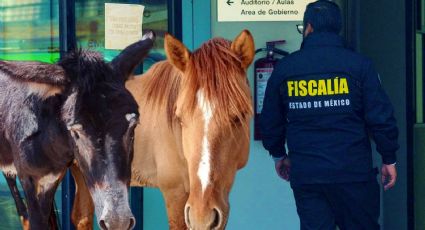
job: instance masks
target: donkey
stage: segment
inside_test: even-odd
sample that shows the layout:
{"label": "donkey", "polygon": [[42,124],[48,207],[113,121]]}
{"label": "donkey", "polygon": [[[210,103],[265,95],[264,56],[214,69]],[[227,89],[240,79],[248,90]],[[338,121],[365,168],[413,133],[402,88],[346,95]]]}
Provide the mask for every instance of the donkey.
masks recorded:
{"label": "donkey", "polygon": [[142,39],[123,50],[111,63],[106,63],[98,52],[80,50],[72,52],[56,64],[49,64],[37,62],[18,62],[0,61],[0,170],[9,175],[16,175],[20,178],[27,201],[30,228],[35,230],[48,228],[48,221],[56,188],[68,167],[73,163],[77,164],[93,200],[98,223],[102,229],[132,229],[136,224],[128,203],[128,187],[130,182],[134,132],[138,118],[138,105],[125,86],[125,80],[148,53],[153,45],[155,37],[154,32],[147,32]]}

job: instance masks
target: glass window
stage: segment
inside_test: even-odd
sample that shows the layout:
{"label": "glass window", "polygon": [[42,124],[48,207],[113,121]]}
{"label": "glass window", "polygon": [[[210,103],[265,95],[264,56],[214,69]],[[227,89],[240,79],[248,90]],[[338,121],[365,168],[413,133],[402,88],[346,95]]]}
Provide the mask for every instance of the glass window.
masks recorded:
{"label": "glass window", "polygon": [[418,0],[417,2],[418,6],[416,7],[417,11],[417,29],[423,31],[421,32],[425,32],[425,0]]}
{"label": "glass window", "polygon": [[105,21],[104,17],[105,11],[104,3],[140,4],[145,6],[143,17],[143,31],[149,29],[155,31],[157,37],[155,45],[148,58],[146,58],[143,66],[145,70],[156,61],[161,60],[165,58],[164,54],[163,41],[165,33],[168,31],[168,11],[167,0],[118,0],[114,1],[102,0],[76,0],[76,31],[77,43],[79,47],[86,47],[94,49],[103,53],[106,60],[110,60],[118,54],[120,50],[113,50],[105,49]]}
{"label": "glass window", "polygon": [[59,33],[58,0],[0,0],[0,58],[10,60],[38,60],[46,62],[55,62],[59,57]]}
{"label": "glass window", "polygon": [[424,123],[424,78],[423,80],[424,72],[424,67],[425,65],[423,57],[425,45],[425,38],[423,33],[417,32],[416,35],[416,64],[415,62],[416,68],[416,123]]}
{"label": "glass window", "polygon": [[417,9],[418,9],[417,13],[416,30],[415,43],[416,49],[415,53],[416,53],[415,57],[416,61],[415,60],[416,72],[416,83],[415,81],[416,89],[416,123],[424,123],[424,113],[425,105],[424,107],[425,97],[424,91],[425,85],[424,77],[425,69],[424,53],[425,49],[425,0],[417,0]]}
{"label": "glass window", "polygon": [[16,207],[14,201],[7,184],[5,178],[0,173],[0,229],[19,229],[21,225],[20,222],[19,218],[17,214]]}
{"label": "glass window", "polygon": [[425,0],[417,0],[416,3],[417,15],[416,19],[415,50],[415,59],[414,64],[416,69],[415,74],[415,81],[416,93],[415,97],[416,101],[416,119],[414,127],[413,156],[414,200],[414,215],[415,229],[425,229],[425,209],[423,208],[425,204],[425,182],[424,184],[425,174],[425,149],[424,145],[425,137],[425,124],[424,120],[425,106],[424,101],[425,103],[425,81],[424,77],[425,69],[425,62],[424,58],[425,52]]}

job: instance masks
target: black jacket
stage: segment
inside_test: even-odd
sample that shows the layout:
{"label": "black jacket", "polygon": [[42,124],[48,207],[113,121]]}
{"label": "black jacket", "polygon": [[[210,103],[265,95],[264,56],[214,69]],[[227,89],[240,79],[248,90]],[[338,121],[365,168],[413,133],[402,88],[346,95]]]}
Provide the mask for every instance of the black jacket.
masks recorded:
{"label": "black jacket", "polygon": [[393,108],[381,85],[379,77],[370,60],[344,47],[342,38],[336,34],[328,33],[313,33],[304,39],[301,49],[278,62],[267,85],[260,125],[263,138],[263,144],[273,157],[281,157],[286,155],[285,144],[286,140],[292,166],[290,176],[291,184],[332,183],[366,181],[375,178],[377,172],[373,168],[372,163],[371,144],[368,136],[369,132],[377,145],[377,151],[382,155],[383,163],[390,164],[395,163],[396,159],[395,153],[399,147],[397,142],[398,131],[393,113]]}

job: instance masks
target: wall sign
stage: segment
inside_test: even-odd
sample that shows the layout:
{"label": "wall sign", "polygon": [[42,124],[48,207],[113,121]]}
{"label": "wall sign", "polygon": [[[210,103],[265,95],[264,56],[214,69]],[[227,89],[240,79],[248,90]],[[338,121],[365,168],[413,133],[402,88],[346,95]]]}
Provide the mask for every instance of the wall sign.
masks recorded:
{"label": "wall sign", "polygon": [[218,0],[218,21],[302,21],[303,19],[304,12],[308,3],[313,2],[313,0]]}
{"label": "wall sign", "polygon": [[105,3],[105,49],[123,49],[129,45],[141,39],[142,37],[142,24],[144,7],[143,5],[127,4],[123,4]]}

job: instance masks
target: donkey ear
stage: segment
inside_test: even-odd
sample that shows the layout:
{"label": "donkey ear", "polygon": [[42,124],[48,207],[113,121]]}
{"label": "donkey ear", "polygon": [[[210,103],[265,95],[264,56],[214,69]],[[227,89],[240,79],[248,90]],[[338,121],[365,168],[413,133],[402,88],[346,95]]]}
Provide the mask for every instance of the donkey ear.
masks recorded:
{"label": "donkey ear", "polygon": [[253,38],[251,34],[248,30],[243,30],[234,40],[231,45],[231,48],[234,53],[240,58],[242,66],[242,68],[246,69],[252,62],[254,58],[255,54],[255,47]]}
{"label": "donkey ear", "polygon": [[130,45],[123,50],[122,50],[120,54],[113,59],[111,63],[115,71],[119,74],[123,81],[129,80],[128,79],[135,69],[142,61],[148,54],[154,43],[156,35],[153,31],[148,31],[142,38],[142,39]]}
{"label": "donkey ear", "polygon": [[188,61],[189,63],[190,54],[189,50],[177,39],[172,36],[173,35],[167,34],[166,33],[164,44],[167,57],[171,64],[180,70],[180,71],[185,72],[187,65]]}

